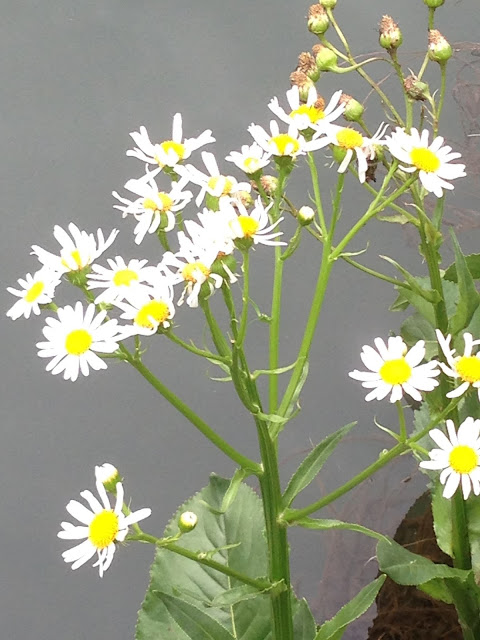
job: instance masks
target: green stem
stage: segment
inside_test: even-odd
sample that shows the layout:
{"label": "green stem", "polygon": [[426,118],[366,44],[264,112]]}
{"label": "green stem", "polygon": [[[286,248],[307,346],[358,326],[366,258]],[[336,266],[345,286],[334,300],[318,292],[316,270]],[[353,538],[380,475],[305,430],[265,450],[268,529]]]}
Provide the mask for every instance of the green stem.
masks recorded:
{"label": "green stem", "polygon": [[249,272],[249,250],[243,252],[243,286],[242,299],[243,303],[238,332],[236,339],[237,347],[241,347],[243,344],[246,336],[248,319],[249,299],[249,285],[250,281]]}
{"label": "green stem", "polygon": [[179,337],[171,331],[167,331],[163,334],[170,340],[184,349],[196,355],[215,361],[228,365],[231,363],[231,358],[220,356],[216,354],[206,350],[201,349],[191,344],[184,341]]}
{"label": "green stem", "polygon": [[357,269],[361,270],[369,275],[381,280],[388,282],[393,285],[398,287],[402,287],[406,289],[411,290],[411,288],[409,284],[369,268],[357,262],[348,256],[342,254],[341,258],[346,262]]}
{"label": "green stem", "polygon": [[321,230],[324,237],[328,236],[327,235],[327,227],[324,216],[323,207],[319,185],[318,174],[313,153],[308,151],[307,156],[307,161],[310,169],[313,191],[314,189],[314,197]]}
{"label": "green stem", "polygon": [[433,134],[435,138],[438,134],[439,122],[443,108],[446,90],[446,64],[441,64],[441,80],[440,95],[437,107],[435,113],[433,124]]}
{"label": "green stem", "polygon": [[211,312],[208,299],[200,300],[200,305],[205,315],[215,347],[220,355],[229,359],[231,358],[231,353],[229,345],[221,330],[218,325],[214,316]]}
{"label": "green stem", "polygon": [[399,424],[399,430],[400,442],[406,442],[407,438],[407,433],[405,417],[403,407],[400,401],[397,401],[396,404],[398,414]]}

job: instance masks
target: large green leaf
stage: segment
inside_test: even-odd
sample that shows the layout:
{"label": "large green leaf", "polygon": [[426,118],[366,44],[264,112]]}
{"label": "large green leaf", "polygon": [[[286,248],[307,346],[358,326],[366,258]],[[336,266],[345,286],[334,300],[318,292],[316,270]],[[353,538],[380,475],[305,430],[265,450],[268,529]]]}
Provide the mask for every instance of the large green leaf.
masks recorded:
{"label": "large green leaf", "polygon": [[[474,280],[480,279],[480,254],[473,254],[465,256],[466,264]],[[444,278],[449,281],[458,282],[458,280],[456,264],[454,263],[445,271]]]}
{"label": "large green leaf", "polygon": [[283,497],[283,502],[284,508],[289,506],[297,495],[312,482],[319,472],[323,465],[339,443],[352,428],[357,423],[353,422],[346,425],[334,433],[328,436],[311,451],[302,462],[291,478]]}
{"label": "large green leaf", "polygon": [[462,252],[453,231],[452,234],[452,239],[455,255],[455,261],[459,292],[460,296],[455,314],[450,318],[449,329],[454,336],[469,324],[475,311],[479,305],[480,301],[480,296],[476,289],[474,281],[468,267],[465,257]]}
{"label": "large green leaf", "polygon": [[379,591],[385,580],[386,576],[382,575],[362,589],[351,601],[342,607],[336,615],[321,626],[314,640],[333,640],[341,637],[345,628],[356,619],[365,613],[374,602],[377,596]]}
{"label": "large green leaf", "polygon": [[410,348],[420,340],[424,340],[426,349],[426,360],[429,360],[438,355],[438,343],[433,326],[419,313],[415,312],[402,323],[400,332],[402,337]]}
{"label": "large green leaf", "polygon": [[[196,640],[210,637],[198,634],[198,628],[208,634],[213,629],[212,639],[221,640],[233,637],[237,640],[272,640],[269,594],[259,593],[257,597],[240,581],[163,548],[158,548],[151,570],[151,581],[143,604],[139,613],[136,631],[136,640]],[[238,486],[236,494],[227,511],[222,513],[225,497],[232,485],[229,481],[212,475],[209,485],[181,506],[166,528],[164,536],[176,535],[178,518],[183,511],[193,511],[198,517],[197,527],[181,538],[180,545],[192,551],[213,554],[213,559],[251,578],[258,578],[267,575],[267,551],[264,533],[264,520],[261,502],[253,490],[243,483]],[[294,627],[296,640],[314,640],[315,624],[306,603],[293,599]]]}

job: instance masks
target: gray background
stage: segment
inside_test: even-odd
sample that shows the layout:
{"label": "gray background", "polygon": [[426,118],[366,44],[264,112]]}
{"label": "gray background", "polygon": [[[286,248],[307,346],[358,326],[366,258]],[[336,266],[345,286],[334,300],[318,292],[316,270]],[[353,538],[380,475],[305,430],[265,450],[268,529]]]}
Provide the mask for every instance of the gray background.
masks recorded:
{"label": "gray background", "polygon": [[[274,94],[283,100],[298,53],[316,43],[305,27],[306,3],[215,0],[193,3],[114,0],[42,1],[3,3],[0,44],[2,67],[1,146],[4,160],[1,174],[2,214],[1,256],[4,288],[38,267],[29,253],[32,243],[56,251],[52,225],[73,222],[87,230],[121,228],[121,234],[109,255],[156,258],[159,252],[152,236],[135,250],[131,226],[113,211],[111,192],[142,172],[142,164],[123,154],[131,146],[128,134],[144,123],[154,138],[169,138],[173,113],[182,111],[187,137],[211,127],[218,141],[214,149],[219,163],[228,152],[251,140],[245,129],[252,121],[266,126],[271,116],[266,106]],[[93,484],[93,466],[108,460],[119,467],[134,508],[150,505],[153,513],[144,528],[159,535],[178,505],[207,482],[210,471],[230,475],[234,467],[127,366],[113,363],[108,370],[70,384],[45,372],[35,348],[44,322],[38,319],[11,321],[2,315],[3,356],[0,527],[0,634],[3,640],[104,639],[132,639],[136,617],[147,583],[153,548],[137,544],[120,550],[103,580],[88,564],[74,574],[60,557],[67,544],[55,538],[68,501]],[[360,346],[398,326],[401,318],[385,311],[393,296],[389,287],[340,264],[336,266],[311,357],[311,375],[302,397],[302,413],[281,435],[282,474],[286,480],[313,443],[355,418],[359,427],[298,504],[316,499],[373,460],[388,442],[372,422],[375,414],[383,424],[394,424],[394,413],[388,403],[366,405],[360,384],[347,379],[347,371],[360,366]],[[299,594],[308,596],[318,620],[331,615],[377,573],[371,545],[353,534],[329,535],[292,531],[293,578]],[[478,140],[463,134],[475,131],[480,83],[478,60],[467,48],[458,53],[449,88],[445,134],[465,151],[469,178],[458,182],[446,216],[468,250],[478,249]],[[203,362],[185,355],[160,339],[150,348],[146,361],[182,397],[239,449],[256,457],[256,439],[252,425],[228,387],[209,381]],[[425,479],[406,458],[326,512],[392,533],[415,497],[425,489]],[[405,33],[405,52],[422,50],[427,17],[421,0],[339,0],[337,15],[358,54],[377,49],[377,25],[382,13],[392,13]],[[314,282],[319,248],[309,241],[287,266],[281,360],[291,363],[304,325],[304,310]],[[389,271],[376,256],[382,252],[421,272],[414,239],[395,225],[375,223],[374,231],[357,238],[354,249],[364,248],[368,236],[374,236],[364,262]],[[447,1],[437,23],[453,43],[479,40],[478,0]],[[264,247],[256,252],[253,297],[262,302],[269,291],[271,250]],[[363,213],[369,199],[349,177],[340,229]],[[322,78],[318,89],[327,96],[339,87],[363,100],[367,89],[352,76]],[[266,329],[253,323],[249,333],[252,366],[264,366]],[[203,326],[200,313],[183,309],[177,316],[180,334],[200,336]],[[308,182],[300,175],[289,190],[297,204],[308,203]],[[376,101],[368,101],[367,121],[373,130],[382,117]],[[322,180],[326,199],[335,179],[334,169],[325,169]],[[364,638],[368,622],[362,620],[347,637]],[[15,299],[2,290],[2,308],[7,311]],[[419,57],[410,56],[406,62],[419,68]],[[464,110],[453,100],[452,89]]]}

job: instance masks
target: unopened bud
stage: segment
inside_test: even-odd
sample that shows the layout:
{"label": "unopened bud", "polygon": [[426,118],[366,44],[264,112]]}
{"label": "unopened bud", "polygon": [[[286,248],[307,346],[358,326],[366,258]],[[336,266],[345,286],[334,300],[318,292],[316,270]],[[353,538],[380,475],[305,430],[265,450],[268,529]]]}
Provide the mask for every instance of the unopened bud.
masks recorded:
{"label": "unopened bud", "polygon": [[337,68],[338,56],[326,46],[319,44],[313,46],[312,50],[315,57],[316,64],[319,71],[331,71]]}
{"label": "unopened bud", "polygon": [[337,0],[320,0],[320,4],[326,9],[334,9],[337,3]]}
{"label": "unopened bud", "polygon": [[411,75],[404,79],[404,87],[407,94],[411,99],[418,101],[425,101],[430,95],[429,88],[428,84],[424,82],[419,80],[415,75]]}
{"label": "unopened bud", "polygon": [[298,58],[298,62],[297,71],[302,72],[308,76],[308,78],[314,82],[317,82],[320,77],[320,71],[318,70],[314,56],[309,52],[302,52]]}
{"label": "unopened bud", "polygon": [[353,122],[358,122],[362,118],[364,111],[363,105],[351,96],[343,93],[340,98],[340,104],[345,104],[345,109],[343,113],[343,116],[345,120]]}
{"label": "unopened bud", "polygon": [[383,16],[379,26],[379,40],[381,47],[389,51],[396,50],[402,44],[403,40],[402,32],[397,24],[389,15]]}
{"label": "unopened bud", "polygon": [[96,480],[102,483],[107,490],[113,493],[116,491],[116,484],[122,480],[116,467],[109,463],[104,463],[100,466],[95,466],[95,474]]}
{"label": "unopened bud", "polygon": [[443,5],[445,1],[446,0],[424,0],[424,2],[429,8],[433,8],[435,9]]}
{"label": "unopened bud", "polygon": [[311,5],[308,12],[307,24],[309,31],[317,35],[323,35],[327,30],[330,24],[328,16],[324,7],[320,4]]}
{"label": "unopened bud", "polygon": [[428,54],[430,59],[440,64],[444,64],[452,57],[452,47],[440,32],[435,29],[429,30],[428,43]]}
{"label": "unopened bud", "polygon": [[[260,182],[263,189],[268,196],[273,196],[275,193],[278,186],[278,179],[274,176],[268,175],[264,175],[260,177]],[[254,190],[258,191],[258,188],[255,182],[252,181],[251,184]]]}
{"label": "unopened bud", "polygon": [[250,193],[244,190],[240,190],[235,193],[232,197],[232,205],[235,206],[235,201],[239,201],[245,208],[252,206],[254,201]]}
{"label": "unopened bud", "polygon": [[298,212],[297,219],[300,225],[304,226],[308,226],[314,220],[315,214],[314,210],[309,206],[302,206]]}
{"label": "unopened bud", "polygon": [[195,513],[187,511],[181,514],[179,518],[178,523],[179,528],[182,533],[187,533],[191,531],[197,526],[198,518]]}
{"label": "unopened bud", "polygon": [[290,81],[292,85],[296,85],[298,87],[300,100],[303,102],[307,102],[309,90],[310,88],[315,86],[314,83],[304,72],[296,70],[290,74]]}

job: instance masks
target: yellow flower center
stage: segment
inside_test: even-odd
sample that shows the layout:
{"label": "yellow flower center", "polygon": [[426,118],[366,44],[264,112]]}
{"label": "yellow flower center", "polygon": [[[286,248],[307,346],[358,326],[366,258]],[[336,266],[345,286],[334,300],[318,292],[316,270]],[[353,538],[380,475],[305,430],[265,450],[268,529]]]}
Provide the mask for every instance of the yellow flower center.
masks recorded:
{"label": "yellow flower center", "polygon": [[25,301],[31,303],[35,301],[42,293],[44,289],[44,282],[36,282],[29,289],[24,297]]}
{"label": "yellow flower center", "polygon": [[449,455],[449,463],[451,468],[458,473],[463,474],[467,474],[473,471],[478,465],[478,456],[474,449],[466,445],[458,445],[452,449]]}
{"label": "yellow flower center", "polygon": [[168,304],[160,300],[152,300],[141,308],[138,312],[135,318],[135,323],[142,327],[150,329],[156,326],[152,323],[152,319],[157,325],[168,319],[170,315],[170,310]]}
{"label": "yellow flower center", "polygon": [[295,156],[299,152],[300,148],[300,144],[298,140],[287,134],[280,134],[270,139],[270,144],[275,147],[276,150],[275,155],[282,156]]}
{"label": "yellow flower center", "polygon": [[167,193],[163,192],[158,192],[158,198],[161,203],[157,202],[150,198],[145,198],[143,204],[144,209],[150,209],[154,211],[162,212],[169,211],[173,204],[173,200]]}
{"label": "yellow flower center", "polygon": [[404,358],[400,358],[387,361],[383,364],[379,371],[379,373],[383,381],[392,385],[402,384],[408,381],[411,376],[412,370],[409,364],[405,360]]}
{"label": "yellow flower center", "polygon": [[467,381],[471,384],[480,381],[480,359],[474,356],[462,356],[455,364],[455,368],[457,372],[463,381]]}
{"label": "yellow flower center", "polygon": [[257,232],[259,227],[259,223],[255,220],[248,216],[240,215],[238,219],[244,235],[244,237],[248,238],[252,238]]}
{"label": "yellow flower center", "polygon": [[119,523],[118,516],[112,511],[104,510],[97,514],[89,525],[89,532],[88,537],[91,543],[98,549],[102,549],[110,545],[115,540],[119,530]]}
{"label": "yellow flower center", "polygon": [[167,140],[160,144],[160,146],[165,153],[168,154],[172,151],[177,155],[179,160],[182,160],[185,154],[185,147],[183,144],[175,142],[171,140]]}
{"label": "yellow flower center", "polygon": [[306,115],[309,119],[311,123],[315,123],[320,120],[325,118],[325,112],[314,105],[309,106],[303,103],[300,107],[294,110],[290,113],[290,117],[297,115]]}
{"label": "yellow flower center", "polygon": [[229,195],[233,189],[234,183],[234,179],[229,176],[214,176],[209,179],[207,184],[209,189],[213,191],[217,189],[220,184],[221,188],[221,192],[218,197]]}
{"label": "yellow flower center", "polygon": [[210,275],[210,271],[202,262],[195,262],[186,265],[182,270],[182,275],[185,281],[196,283],[197,279],[195,272],[200,271],[207,279]]}
{"label": "yellow flower center", "polygon": [[[83,268],[82,260],[79,251],[76,249],[70,253],[70,257],[73,258],[74,261],[79,269]],[[61,264],[69,269],[71,269],[69,265],[67,263],[65,259],[62,259]]]}
{"label": "yellow flower center", "polygon": [[124,269],[117,271],[113,277],[113,282],[117,287],[122,286],[129,286],[134,281],[138,281],[138,275],[135,271],[128,269]]}
{"label": "yellow flower center", "polygon": [[353,129],[348,128],[344,128],[336,134],[337,141],[339,146],[344,149],[352,149],[362,147],[364,141],[363,137],[360,133]]}
{"label": "yellow flower center", "polygon": [[252,173],[256,172],[259,168],[259,162],[258,158],[254,157],[244,158],[244,169],[246,173]]}
{"label": "yellow flower center", "polygon": [[435,172],[439,169],[441,163],[438,157],[430,149],[419,147],[421,148],[414,148],[410,153],[410,157],[413,164],[417,169],[422,170],[428,173]]}
{"label": "yellow flower center", "polygon": [[87,330],[83,329],[78,329],[70,332],[67,336],[65,342],[65,347],[67,352],[71,355],[79,356],[87,351],[90,347],[93,341],[91,334]]}

